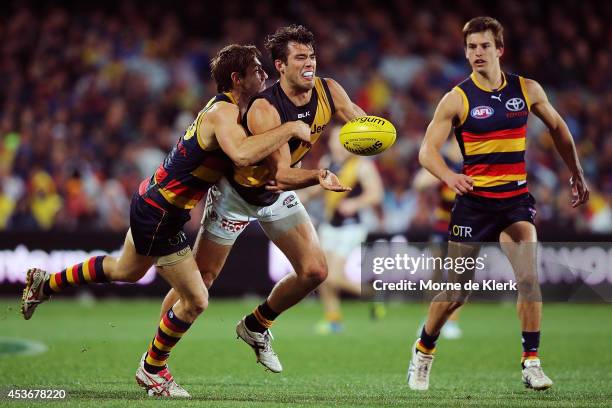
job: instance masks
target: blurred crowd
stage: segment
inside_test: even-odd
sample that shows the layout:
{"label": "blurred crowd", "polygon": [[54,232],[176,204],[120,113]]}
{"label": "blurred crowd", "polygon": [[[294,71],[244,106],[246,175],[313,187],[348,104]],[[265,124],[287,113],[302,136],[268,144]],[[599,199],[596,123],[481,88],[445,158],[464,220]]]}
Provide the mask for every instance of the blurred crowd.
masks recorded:
{"label": "blurred crowd", "polygon": [[[314,31],[317,41],[318,75],[332,77],[342,84],[354,101],[371,114],[388,117],[398,128],[398,141],[392,149],[375,159],[385,184],[385,199],[375,213],[374,231],[394,233],[430,226],[436,191],[417,192],[410,187],[418,167],[417,152],[426,127],[441,96],[470,73],[463,52],[462,25],[471,17],[490,14],[504,23],[506,47],[501,67],[539,81],[571,129],[592,193],[589,205],[572,210],[568,173],[543,125],[536,119],[530,119],[527,156],[530,189],[538,202],[538,222],[574,232],[612,232],[612,91],[612,25],[612,3],[591,1],[526,2],[509,0],[502,3],[460,0],[449,10],[442,1],[423,2],[398,0],[379,4],[373,1],[329,2],[320,1],[262,2],[243,10],[240,2],[211,3],[196,0],[172,3],[128,1],[116,3],[48,4],[41,8],[19,2],[1,5],[0,27],[0,230],[93,229],[126,230],[129,219],[129,201],[139,181],[150,175],[207,100],[216,93],[208,69],[209,59],[227,42],[254,43],[262,49],[263,38],[281,25],[300,23]],[[315,166],[325,147],[320,143],[310,156],[305,166]],[[274,79],[273,65],[265,60],[266,71]]]}

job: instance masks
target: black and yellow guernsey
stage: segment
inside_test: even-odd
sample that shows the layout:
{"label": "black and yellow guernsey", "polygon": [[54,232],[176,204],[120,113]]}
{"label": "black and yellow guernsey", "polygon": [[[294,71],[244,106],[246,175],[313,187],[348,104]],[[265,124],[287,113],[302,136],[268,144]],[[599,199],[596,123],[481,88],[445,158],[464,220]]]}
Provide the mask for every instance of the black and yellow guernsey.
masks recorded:
{"label": "black and yellow guernsey", "polygon": [[324,199],[325,217],[329,224],[335,227],[354,224],[358,224],[360,220],[359,212],[347,217],[341,214],[339,210],[339,206],[342,200],[360,196],[363,192],[363,187],[359,180],[359,171],[361,160],[364,160],[359,156],[351,156],[342,163],[332,162],[328,168],[337,175],[339,180],[342,185],[350,187],[353,190],[346,192],[339,192],[325,191]]}
{"label": "black and yellow guernsey", "polygon": [[197,130],[203,119],[204,114],[212,108],[217,102],[225,102],[237,104],[230,93],[221,93],[212,98],[202,110],[158,168],[152,177],[142,182],[138,191],[150,205],[167,210],[179,210],[188,211],[195,207],[207,192],[209,187],[213,185],[225,174],[231,171],[232,163],[231,159],[223,152],[215,138],[212,142],[207,144]]}
{"label": "black and yellow guernsey", "polygon": [[[289,141],[289,147],[291,154],[291,167],[296,166],[310,150],[312,146],[319,138],[335,112],[335,107],[327,84],[324,79],[316,77],[310,101],[303,106],[295,106],[282,89],[278,81],[273,85],[255,96],[249,103],[248,109],[256,99],[264,98],[275,107],[279,114],[282,124],[291,121],[301,120],[311,126],[311,143],[307,144],[299,140],[293,139]],[[270,171],[263,161],[255,165],[238,168],[234,168],[232,175],[228,178],[233,187],[245,201],[253,205],[262,206],[269,206],[277,200],[278,194],[266,190],[265,186],[270,177]],[[247,113],[243,118],[243,125],[248,132]]]}

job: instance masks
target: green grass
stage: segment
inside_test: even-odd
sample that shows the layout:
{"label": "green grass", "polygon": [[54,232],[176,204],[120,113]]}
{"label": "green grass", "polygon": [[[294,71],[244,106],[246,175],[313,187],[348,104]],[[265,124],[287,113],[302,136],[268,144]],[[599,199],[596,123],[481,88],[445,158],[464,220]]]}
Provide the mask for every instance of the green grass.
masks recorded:
{"label": "green grass", "polygon": [[[320,316],[320,306],[313,302],[303,303],[280,317],[274,329],[274,346],[284,366],[283,374],[264,372],[249,348],[234,338],[235,322],[255,305],[257,301],[231,301],[215,301],[175,349],[170,360],[170,367],[177,381],[192,394],[191,401],[165,401],[164,406],[275,407],[345,406],[350,407],[381,406],[555,406],[611,406],[612,399],[612,306],[606,305],[552,304],[545,306],[541,354],[546,372],[555,382],[554,388],[544,392],[527,391],[521,384],[519,367],[520,335],[513,304],[469,304],[462,312],[461,323],[466,335],[460,340],[439,342],[437,357],[433,367],[430,391],[423,393],[411,392],[405,384],[405,373],[416,328],[423,316],[424,305],[390,304],[387,318],[378,322],[369,321],[367,303],[344,304],[346,330],[339,335],[317,336],[312,329]],[[0,336],[36,340],[46,344],[50,351],[34,356],[0,356],[0,388],[4,396],[8,389],[66,389],[69,397],[55,406],[157,406],[159,402],[146,397],[133,378],[136,367],[156,328],[159,300],[131,301],[117,300],[88,304],[56,299],[41,306],[31,321],[23,321],[18,315],[18,302],[0,300]],[[11,406],[34,404],[0,398],[0,405]]]}

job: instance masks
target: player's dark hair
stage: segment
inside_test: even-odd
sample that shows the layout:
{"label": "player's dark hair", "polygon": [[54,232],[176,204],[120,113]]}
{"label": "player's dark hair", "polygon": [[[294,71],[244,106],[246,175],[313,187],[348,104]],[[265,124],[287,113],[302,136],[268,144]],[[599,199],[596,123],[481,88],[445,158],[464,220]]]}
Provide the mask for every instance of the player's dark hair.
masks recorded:
{"label": "player's dark hair", "polygon": [[302,25],[291,25],[289,26],[279,28],[275,33],[268,36],[265,41],[265,47],[268,51],[271,59],[273,62],[278,59],[286,64],[288,55],[288,46],[289,42],[293,42],[312,46],[313,50],[315,49],[315,42],[313,33]]}
{"label": "player's dark hair", "polygon": [[503,32],[503,27],[499,21],[491,17],[480,16],[472,19],[466,23],[463,29],[464,47],[467,47],[467,38],[469,34],[491,31],[495,41],[495,45],[498,49],[504,47]]}
{"label": "player's dark hair", "polygon": [[241,77],[245,76],[248,68],[254,65],[254,58],[262,57],[260,52],[254,45],[246,45],[230,44],[221,49],[214,58],[210,62],[211,75],[217,86],[217,92],[227,92],[232,90],[233,86],[233,82],[231,76],[233,72],[237,72]]}

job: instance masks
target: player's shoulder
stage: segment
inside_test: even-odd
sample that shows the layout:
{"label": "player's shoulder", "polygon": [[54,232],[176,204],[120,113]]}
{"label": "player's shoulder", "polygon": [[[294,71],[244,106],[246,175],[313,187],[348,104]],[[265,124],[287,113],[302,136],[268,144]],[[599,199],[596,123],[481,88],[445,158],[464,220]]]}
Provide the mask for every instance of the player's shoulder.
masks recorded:
{"label": "player's shoulder", "polygon": [[224,119],[230,117],[234,120],[236,115],[239,115],[239,107],[235,104],[229,101],[220,100],[215,103],[205,112],[206,118],[210,121],[216,121]]}

